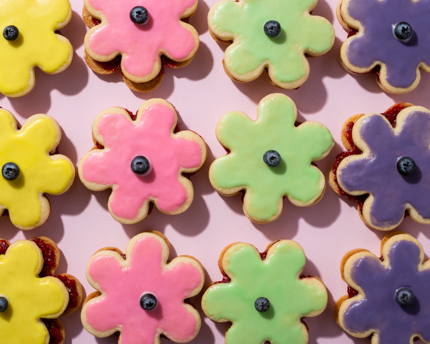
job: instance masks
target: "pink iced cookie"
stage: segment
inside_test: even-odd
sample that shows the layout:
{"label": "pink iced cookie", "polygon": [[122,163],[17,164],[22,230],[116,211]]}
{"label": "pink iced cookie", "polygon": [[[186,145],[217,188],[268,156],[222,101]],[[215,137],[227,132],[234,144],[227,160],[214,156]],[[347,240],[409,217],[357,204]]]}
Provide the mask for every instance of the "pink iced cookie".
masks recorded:
{"label": "pink iced cookie", "polygon": [[[180,67],[187,64],[194,56],[198,48],[199,42],[198,34],[192,26],[182,20],[190,17],[196,11],[198,0],[179,0],[171,1],[149,0],[85,0],[84,13],[84,21],[91,28],[86,35],[85,40],[86,62],[96,73],[111,73],[120,66],[126,83],[131,89],[138,91],[147,91],[156,87],[163,77],[161,56],[163,55],[173,62],[173,67]],[[105,64],[114,60],[113,64]],[[114,59],[120,55],[120,59]]]}
{"label": "pink iced cookie", "polygon": [[164,335],[173,341],[181,343],[191,341],[199,332],[201,321],[199,314],[190,304],[184,303],[184,299],[197,295],[203,287],[204,279],[204,270],[198,261],[191,257],[180,256],[167,263],[170,247],[166,238],[160,232],[144,232],[131,239],[124,256],[118,249],[108,248],[97,252],[91,259],[87,268],[87,278],[90,284],[99,291],[88,296],[83,307],[81,316],[82,322],[86,330],[97,337],[106,337],[120,331],[119,344],[132,344],[136,343],[153,344],[160,342],[160,335]]}
{"label": "pink iced cookie", "polygon": [[206,157],[206,145],[202,138],[192,131],[184,131],[174,132],[177,122],[177,116],[174,107],[166,101],[161,99],[153,99],[144,103],[137,113],[136,119],[132,119],[129,113],[121,108],[109,108],[98,115],[93,125],[93,136],[98,145],[81,159],[79,166],[79,175],[85,186],[91,190],[98,191],[113,188],[108,205],[111,215],[119,222],[129,224],[139,222],[148,215],[150,201],[162,212],[168,214],[178,214],[184,212],[191,204],[194,193],[192,183],[181,174],[196,172],[204,164]]}

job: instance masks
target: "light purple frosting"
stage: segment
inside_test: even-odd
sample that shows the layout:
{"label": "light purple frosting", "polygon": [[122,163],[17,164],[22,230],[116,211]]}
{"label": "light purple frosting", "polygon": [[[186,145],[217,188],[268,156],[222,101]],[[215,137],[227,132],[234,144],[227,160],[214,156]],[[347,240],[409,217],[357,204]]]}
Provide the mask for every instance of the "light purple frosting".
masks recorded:
{"label": "light purple frosting", "polygon": [[[423,218],[430,219],[430,116],[426,112],[412,111],[406,116],[399,134],[395,135],[392,126],[380,115],[372,115],[363,120],[360,129],[360,135],[370,149],[370,157],[353,161],[342,168],[338,176],[344,190],[348,193],[355,191],[362,191],[370,193],[375,197],[370,211],[371,223],[382,228],[397,224],[402,220],[407,203],[411,204]],[[405,156],[410,157],[415,161],[417,168],[410,176],[402,176],[397,170],[396,164],[399,158]]]}
{"label": "light purple frosting", "polygon": [[[362,68],[369,68],[376,60],[385,63],[387,68],[387,82],[391,85],[398,88],[409,88],[416,78],[416,68],[421,61],[430,66],[430,0],[420,0],[415,2],[411,0],[350,0],[347,10],[350,16],[360,22],[363,28],[363,35],[355,37],[348,43],[347,56],[352,65]],[[393,35],[393,25],[403,21],[411,24],[414,33],[411,39],[408,43],[399,42]]]}
{"label": "light purple frosting", "polygon": [[[390,269],[385,269],[378,258],[373,256],[367,256],[357,260],[353,264],[351,271],[351,277],[363,290],[365,295],[364,299],[350,304],[344,314],[344,324],[347,329],[354,333],[364,332],[373,329],[377,330],[379,337],[379,344],[409,344],[411,335],[420,334],[425,341],[430,341],[430,270],[418,271],[418,265],[420,261],[420,249],[414,242],[403,240],[393,244],[389,250],[388,257],[391,265]],[[411,305],[402,307],[395,301],[395,291],[402,287],[410,288],[416,298]]]}

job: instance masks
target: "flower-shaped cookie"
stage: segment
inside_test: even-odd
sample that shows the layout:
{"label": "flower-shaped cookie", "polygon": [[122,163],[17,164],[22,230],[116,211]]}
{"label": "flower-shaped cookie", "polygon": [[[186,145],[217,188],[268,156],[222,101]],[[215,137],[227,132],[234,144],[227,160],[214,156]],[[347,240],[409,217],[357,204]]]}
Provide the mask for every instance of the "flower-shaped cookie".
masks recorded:
{"label": "flower-shaped cookie", "polygon": [[65,156],[58,154],[54,154],[61,138],[61,129],[55,120],[45,115],[35,115],[29,118],[18,131],[18,125],[13,115],[8,111],[0,109],[0,166],[1,170],[0,181],[0,215],[7,209],[12,223],[18,228],[26,230],[35,228],[46,222],[50,213],[50,205],[43,193],[56,195],[64,193],[72,186],[75,175],[75,170],[71,161]]}
{"label": "flower-shaped cookie", "polygon": [[348,120],[345,126],[351,141],[343,140],[348,152],[340,154],[330,177],[330,183],[336,192],[350,195],[354,198],[361,197],[359,209],[363,221],[370,227],[381,230],[390,230],[398,226],[404,218],[405,210],[416,222],[430,224],[430,205],[429,201],[430,187],[430,111],[422,107],[412,106],[408,104],[397,104],[383,114],[372,114],[356,116]]}
{"label": "flower-shaped cookie", "polygon": [[283,197],[287,196],[292,203],[298,206],[306,206],[314,204],[320,200],[325,189],[325,178],[318,168],[312,165],[312,161],[319,160],[325,157],[330,151],[333,145],[333,140],[329,130],[320,123],[309,121],[296,127],[295,122],[297,114],[295,105],[290,98],[282,94],[272,94],[262,99],[258,107],[257,120],[253,121],[242,112],[232,112],[225,115],[218,122],[216,132],[218,140],[230,152],[226,156],[220,157],[210,166],[210,180],[212,185],[220,194],[228,196],[233,195],[242,190],[246,190],[243,208],[246,215],[253,221],[259,223],[266,223],[274,220],[280,216],[283,206]]}
{"label": "flower-shaped cookie", "polygon": [[319,315],[325,308],[327,303],[327,294],[325,286],[317,277],[300,277],[306,261],[305,255],[300,245],[293,241],[281,240],[270,244],[266,252],[261,255],[253,246],[243,243],[237,243],[227,247],[221,255],[219,263],[221,271],[226,277],[223,282],[212,284],[203,295],[202,302],[202,309],[208,317],[217,322],[232,321],[232,326],[227,330],[225,340],[226,344],[258,343],[291,343],[304,344],[308,342],[308,330],[302,321],[302,317],[311,317]]}
{"label": "flower-shaped cookie", "polygon": [[121,108],[110,108],[99,114],[93,125],[93,138],[105,148],[92,150],[81,159],[79,166],[80,177],[85,186],[91,190],[98,191],[109,188],[113,189],[108,206],[113,217],[118,221],[124,223],[136,223],[147,216],[149,208],[149,203],[153,202],[160,211],[169,214],[178,214],[188,209],[193,199],[194,193],[192,183],[181,174],[196,172],[204,164],[206,157],[206,147],[202,138],[194,132],[186,131],[174,132],[177,122],[176,111],[170,103],[161,99],[153,99],[144,103],[140,108],[135,119],[131,118],[130,113]]}
{"label": "flower-shaped cookie", "polygon": [[289,89],[297,88],[305,82],[309,74],[309,64],[304,54],[316,56],[326,53],[332,47],[335,38],[333,26],[324,18],[317,16],[311,16],[309,12],[316,6],[318,0],[292,0],[287,2],[283,0],[240,0],[236,2],[229,0],[223,0],[211,8],[208,17],[210,32],[214,38],[224,43],[232,42],[225,52],[223,64],[227,73],[232,79],[244,82],[255,80],[266,68],[272,83],[280,88]]}
{"label": "flower-shaped cookie", "polygon": [[430,260],[424,261],[424,253],[420,244],[416,239],[405,233],[397,231],[386,236],[382,242],[382,257],[380,258],[365,250],[355,250],[348,253],[343,259],[341,269],[343,279],[353,290],[338,301],[335,308],[335,316],[338,323],[349,335],[360,338],[371,337],[371,344],[411,344],[418,338],[426,342],[430,342],[429,312],[430,300],[428,289],[430,282]]}
{"label": "flower-shaped cookie", "polygon": [[111,248],[99,251],[91,258],[87,268],[87,278],[90,284],[99,291],[90,295],[85,302],[82,312],[82,323],[87,331],[98,337],[106,337],[116,332],[120,332],[118,343],[124,344],[141,343],[156,344],[160,342],[160,335],[164,335],[173,341],[182,343],[192,340],[199,331],[201,322],[199,314],[190,304],[184,303],[184,299],[197,295],[203,287],[204,279],[203,268],[197,260],[191,257],[180,256],[167,263],[170,249],[169,241],[160,233],[156,232],[145,232],[133,237],[127,247],[125,257],[119,250]]}
{"label": "flower-shaped cookie", "polygon": [[41,237],[30,240],[20,240],[11,245],[6,241],[0,238],[0,330],[2,343],[15,344],[30,343],[34,344],[63,343],[65,335],[63,326],[56,318],[63,314],[67,314],[73,311],[79,306],[82,295],[82,289],[78,280],[72,276],[65,274],[53,276],[53,273],[59,262],[59,251],[53,240]]}
{"label": "flower-shaped cookie", "polygon": [[47,73],[54,74],[65,70],[71,62],[73,54],[72,46],[66,38],[55,32],[63,27],[70,21],[72,13],[70,4],[68,0],[2,0],[0,6],[0,30],[3,34],[0,38],[0,92],[10,97],[17,97],[27,94],[34,86],[36,77],[34,67],[38,67]]}
{"label": "flower-shaped cookie", "polygon": [[430,2],[426,0],[392,0],[388,1],[370,0],[341,0],[338,6],[337,15],[342,25],[349,33],[349,37],[342,45],[340,54],[344,67],[349,71],[355,73],[366,73],[374,70],[378,71],[377,76],[378,83],[385,92],[394,93],[406,93],[416,88],[420,80],[419,67],[430,73],[430,24],[427,19],[430,14]]}
{"label": "flower-shaped cookie", "polygon": [[[85,0],[84,17],[86,24],[91,28],[85,37],[86,62],[95,72],[104,74],[111,73],[115,70],[111,65],[107,66],[103,63],[114,60],[116,56],[121,55],[120,62],[124,80],[129,87],[136,91],[147,91],[152,89],[160,83],[163,77],[161,55],[165,56],[174,63],[168,63],[175,67],[182,67],[192,60],[198,48],[199,42],[198,34],[192,26],[182,20],[190,17],[196,11],[198,0],[180,0],[170,1],[148,0]],[[94,26],[94,19],[102,21]]]}

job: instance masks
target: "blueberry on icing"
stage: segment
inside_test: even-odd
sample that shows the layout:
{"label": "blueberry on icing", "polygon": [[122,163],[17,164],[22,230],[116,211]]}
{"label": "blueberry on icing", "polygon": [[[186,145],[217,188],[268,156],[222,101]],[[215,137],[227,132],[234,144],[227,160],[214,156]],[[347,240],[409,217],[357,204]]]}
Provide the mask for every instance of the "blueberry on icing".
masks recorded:
{"label": "blueberry on icing", "polygon": [[398,172],[402,175],[407,176],[413,173],[416,168],[416,165],[413,159],[409,157],[401,157],[397,162],[397,168]]}
{"label": "blueberry on icing", "polygon": [[411,25],[405,22],[399,22],[393,26],[393,33],[396,39],[397,39],[402,42],[408,42],[411,38],[413,34],[413,31]]}
{"label": "blueberry on icing", "polygon": [[414,294],[413,293],[410,289],[403,287],[398,289],[397,288],[395,295],[396,302],[402,307],[411,305],[413,302],[415,298]]}
{"label": "blueberry on icing", "polygon": [[158,301],[157,303],[157,299],[154,294],[149,293],[145,293],[145,294],[141,296],[140,301],[140,305],[142,309],[149,311],[153,310],[157,307]]}
{"label": "blueberry on icing", "polygon": [[1,298],[0,296],[0,312],[2,313],[6,311],[8,307],[8,302],[7,298],[2,296]]}
{"label": "blueberry on icing", "polygon": [[281,157],[279,153],[277,151],[273,150],[270,150],[266,152],[263,157],[264,162],[270,167],[275,167],[279,165],[281,161]]}
{"label": "blueberry on icing", "polygon": [[269,310],[270,306],[270,302],[267,298],[263,297],[259,297],[255,302],[254,304],[257,311],[260,312],[265,312]]}
{"label": "blueberry on icing", "polygon": [[20,169],[19,169],[18,165],[12,162],[7,162],[9,163],[5,163],[2,168],[2,173],[3,177],[7,180],[15,180],[19,177],[20,173]]}
{"label": "blueberry on icing", "polygon": [[138,24],[144,24],[147,22],[149,18],[149,14],[146,8],[142,6],[135,6],[130,12],[130,18],[133,23]]}
{"label": "blueberry on icing", "polygon": [[149,173],[151,169],[151,165],[149,161],[146,157],[142,156],[137,156],[132,160],[131,164],[131,168],[134,173],[140,175],[144,175]]}
{"label": "blueberry on icing", "polygon": [[271,20],[267,22],[266,22],[264,26],[264,30],[265,34],[269,37],[274,38],[278,37],[281,33],[281,26],[279,22],[277,21]]}
{"label": "blueberry on icing", "polygon": [[10,25],[4,28],[3,34],[4,38],[9,41],[13,41],[19,38],[19,31],[17,27],[12,25]]}

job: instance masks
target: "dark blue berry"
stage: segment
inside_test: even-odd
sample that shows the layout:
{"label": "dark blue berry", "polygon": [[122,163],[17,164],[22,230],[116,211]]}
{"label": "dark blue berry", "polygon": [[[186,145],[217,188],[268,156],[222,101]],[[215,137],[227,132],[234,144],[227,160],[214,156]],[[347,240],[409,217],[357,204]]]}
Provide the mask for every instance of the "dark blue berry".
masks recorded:
{"label": "dark blue berry", "polygon": [[150,171],[151,167],[149,160],[146,157],[142,156],[136,156],[132,161],[131,163],[131,167],[132,171],[136,174],[142,175],[146,174]]}
{"label": "dark blue berry", "polygon": [[130,18],[133,23],[138,24],[144,24],[147,22],[149,18],[149,14],[146,8],[142,6],[135,6],[130,12]]}
{"label": "dark blue berry", "polygon": [[410,289],[403,287],[396,290],[395,298],[398,304],[403,307],[403,306],[407,306],[412,304],[415,298],[414,294],[413,293]]}
{"label": "dark blue berry", "polygon": [[279,22],[277,21],[271,20],[267,22],[266,22],[264,26],[264,30],[265,34],[269,37],[274,38],[278,37],[281,33],[281,26]]}
{"label": "dark blue berry", "polygon": [[9,25],[4,29],[3,34],[4,38],[9,41],[13,41],[19,38],[19,31],[17,27],[12,25]]}
{"label": "dark blue berry", "polygon": [[264,162],[270,167],[275,167],[279,165],[281,161],[281,157],[279,153],[277,151],[273,150],[270,150],[266,152],[263,157]]}
{"label": "dark blue berry", "polygon": [[411,25],[405,22],[399,22],[394,26],[393,31],[394,35],[399,41],[404,42],[408,42],[411,38],[413,34],[413,31]]}
{"label": "dark blue berry", "polygon": [[398,159],[397,164],[397,168],[398,172],[402,175],[407,176],[411,174],[415,171],[416,167],[416,165],[413,159],[409,157],[402,157]]}
{"label": "dark blue berry", "polygon": [[154,295],[150,293],[145,293],[147,294],[142,295],[140,299],[140,305],[142,309],[149,311],[154,310],[157,306],[158,303],[156,298],[155,295]]}
{"label": "dark blue berry", "polygon": [[19,169],[18,165],[12,162],[7,162],[9,163],[5,163],[2,168],[2,174],[5,179],[10,181],[15,180],[19,177],[20,173],[20,169]]}
{"label": "dark blue berry", "polygon": [[255,302],[255,307],[258,312],[264,312],[268,311],[270,307],[270,303],[268,299],[264,297],[259,297]]}
{"label": "dark blue berry", "polygon": [[2,313],[6,311],[8,307],[8,302],[7,298],[2,296],[1,298],[0,296],[0,312]]}

